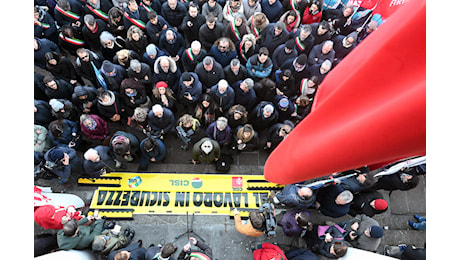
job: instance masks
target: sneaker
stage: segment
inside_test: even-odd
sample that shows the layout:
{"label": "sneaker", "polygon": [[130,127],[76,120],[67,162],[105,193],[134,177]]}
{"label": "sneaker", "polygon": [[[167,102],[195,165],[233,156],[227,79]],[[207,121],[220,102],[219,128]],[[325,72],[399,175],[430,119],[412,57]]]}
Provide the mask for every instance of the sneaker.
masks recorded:
{"label": "sneaker", "polygon": [[420,221],[420,216],[416,214],[412,216],[418,221]]}
{"label": "sneaker", "polygon": [[414,226],[414,222],[410,220],[409,219],[408,223],[410,227],[415,228]]}

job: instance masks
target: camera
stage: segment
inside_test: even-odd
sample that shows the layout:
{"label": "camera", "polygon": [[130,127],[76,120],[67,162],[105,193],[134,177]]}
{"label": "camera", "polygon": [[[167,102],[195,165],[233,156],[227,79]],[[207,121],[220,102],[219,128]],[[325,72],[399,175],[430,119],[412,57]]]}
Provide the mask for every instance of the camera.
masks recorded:
{"label": "camera", "polygon": [[276,235],[275,229],[276,227],[275,211],[273,203],[270,203],[266,202],[261,205],[259,209],[259,212],[263,214],[265,221],[264,232],[266,235],[268,239],[273,239]]}
{"label": "camera", "polygon": [[53,173],[52,170],[59,168],[61,166],[58,161],[58,163],[57,163],[50,161],[42,161],[37,165],[35,166],[34,171],[34,180],[43,179],[49,179],[60,178]]}
{"label": "camera", "polygon": [[194,130],[190,129],[186,132],[181,126],[176,126],[176,132],[178,136],[182,141],[185,144],[181,145],[181,149],[186,150],[188,150],[188,148],[191,142],[191,140],[190,136],[194,134]]}

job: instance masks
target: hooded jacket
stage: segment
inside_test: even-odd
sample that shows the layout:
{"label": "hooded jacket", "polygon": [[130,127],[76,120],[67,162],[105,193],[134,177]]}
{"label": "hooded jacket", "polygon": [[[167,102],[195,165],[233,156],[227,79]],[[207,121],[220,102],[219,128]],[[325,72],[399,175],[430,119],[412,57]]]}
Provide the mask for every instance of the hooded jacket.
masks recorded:
{"label": "hooded jacket", "polygon": [[[165,56],[161,56],[163,57],[160,57],[155,61],[153,73],[153,81],[156,82],[163,81],[167,83],[168,87],[172,89],[174,93],[178,93],[177,92],[179,85],[180,78],[182,73],[181,72],[172,58]],[[164,72],[160,65],[160,62],[165,59],[169,62],[169,70],[166,72]]]}

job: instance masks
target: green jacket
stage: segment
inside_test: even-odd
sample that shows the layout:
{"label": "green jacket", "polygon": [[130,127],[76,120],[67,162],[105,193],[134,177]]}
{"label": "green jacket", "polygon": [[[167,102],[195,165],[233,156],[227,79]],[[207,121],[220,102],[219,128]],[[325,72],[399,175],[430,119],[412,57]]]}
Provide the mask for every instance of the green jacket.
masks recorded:
{"label": "green jacket", "polygon": [[[202,138],[201,140],[194,144],[192,151],[192,159],[196,161],[205,162],[209,163],[214,161],[216,159],[214,158],[219,158],[221,152],[219,144],[214,140],[209,138]],[[201,145],[206,141],[210,141],[212,144],[213,148],[209,154],[204,153],[201,149]]]}
{"label": "green jacket", "polygon": [[103,227],[104,220],[100,219],[96,220],[94,224],[88,225],[82,225],[88,222],[88,220],[86,217],[78,221],[78,225],[79,225],[77,234],[73,237],[65,236],[63,230],[58,231],[57,236],[57,241],[59,248],[64,250],[77,249],[84,249],[90,247],[94,239],[98,235],[100,235]]}

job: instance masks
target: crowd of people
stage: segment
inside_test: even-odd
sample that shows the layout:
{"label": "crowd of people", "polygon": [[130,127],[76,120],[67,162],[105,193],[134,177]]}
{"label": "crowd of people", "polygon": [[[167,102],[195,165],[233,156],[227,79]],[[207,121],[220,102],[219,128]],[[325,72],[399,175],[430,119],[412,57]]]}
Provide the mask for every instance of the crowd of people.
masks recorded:
{"label": "crowd of people", "polygon": [[[342,5],[329,9],[320,2],[284,1],[192,1],[86,0],[36,1],[34,9],[34,64],[49,73],[35,73],[34,125],[36,162],[47,161],[56,167],[48,167],[61,183],[67,184],[72,171],[91,176],[99,176],[108,172],[126,168],[126,163],[139,162],[139,171],[146,171],[150,162],[161,162],[167,155],[164,137],[171,134],[179,136],[183,142],[182,149],[192,150],[191,163],[210,163],[218,160],[223,148],[235,152],[261,150],[272,151],[310,111],[317,89],[328,73],[370,33],[377,28],[377,22],[371,19],[371,11]],[[75,150],[85,152],[82,159]],[[123,129],[110,129],[115,124]]]}
{"label": "crowd of people", "polygon": [[[138,163],[138,171],[146,171],[150,163],[162,163],[167,155],[165,136],[178,136],[182,142],[181,149],[190,150],[190,162],[194,164],[215,162],[220,158],[223,150],[239,153],[246,151],[263,150],[270,152],[277,147],[299,122],[309,114],[318,88],[328,74],[359,44],[379,26],[372,18],[372,11],[347,5],[340,1],[274,0],[196,0],[190,1],[164,0],[34,0],[34,65],[47,73],[34,73],[34,158],[38,169],[36,177],[54,179],[67,186],[71,175],[77,174],[94,177],[126,169],[128,164]],[[378,193],[359,194],[361,182],[358,176],[359,183],[344,183],[315,191],[289,186],[272,198],[274,202],[302,209],[317,207],[322,214],[333,217],[350,214],[361,221],[386,210],[386,203]],[[79,232],[99,235],[85,240],[85,248],[97,237],[100,245],[111,233],[103,233],[100,220],[84,218],[78,221],[94,221],[94,229],[80,229],[75,223],[59,232],[61,244],[72,244],[65,241]],[[331,227],[337,229],[325,234],[329,248],[334,238],[328,237],[335,232],[356,231],[368,240],[382,233],[381,228],[373,222],[372,229],[345,224]],[[166,259],[178,248],[165,244],[154,252],[167,251],[160,259]],[[128,246],[132,232],[115,230],[116,235],[127,233],[116,248]],[[205,252],[208,258],[213,258],[209,246],[195,240],[190,241]],[[129,259],[129,250],[118,250],[113,259]],[[303,210],[284,215],[295,219],[309,217]],[[386,187],[382,177],[376,184],[378,190]],[[318,249],[316,237],[310,240],[312,247]],[[413,182],[407,179],[402,185]],[[137,244],[134,249],[143,247]]]}

